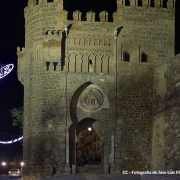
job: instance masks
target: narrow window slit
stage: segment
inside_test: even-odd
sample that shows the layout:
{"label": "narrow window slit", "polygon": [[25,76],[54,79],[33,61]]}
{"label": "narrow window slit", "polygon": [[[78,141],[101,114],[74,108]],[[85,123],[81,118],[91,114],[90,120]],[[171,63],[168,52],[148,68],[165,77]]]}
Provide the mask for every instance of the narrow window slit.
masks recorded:
{"label": "narrow window slit", "polygon": [[58,63],[58,62],[53,62],[54,70],[55,72],[57,67]]}
{"label": "narrow window slit", "polygon": [[47,72],[49,70],[50,62],[46,62],[46,64]]}

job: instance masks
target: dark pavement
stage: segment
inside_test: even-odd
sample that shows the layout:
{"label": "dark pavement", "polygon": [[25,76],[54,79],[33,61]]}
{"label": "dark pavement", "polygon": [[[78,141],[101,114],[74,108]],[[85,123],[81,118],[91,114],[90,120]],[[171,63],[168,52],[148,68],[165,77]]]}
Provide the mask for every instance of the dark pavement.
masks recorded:
{"label": "dark pavement", "polygon": [[40,179],[38,180],[140,180],[140,175],[131,175],[113,174],[103,174],[102,170],[100,168],[92,167],[94,166],[88,167],[90,166],[85,166],[83,167],[79,167],[77,173],[78,174],[73,174],[61,176],[59,177],[55,177]]}

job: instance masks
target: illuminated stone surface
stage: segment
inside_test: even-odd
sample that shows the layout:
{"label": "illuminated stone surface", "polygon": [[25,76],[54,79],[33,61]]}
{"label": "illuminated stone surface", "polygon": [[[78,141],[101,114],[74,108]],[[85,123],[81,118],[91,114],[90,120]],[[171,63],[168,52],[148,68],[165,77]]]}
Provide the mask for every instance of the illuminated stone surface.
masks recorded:
{"label": "illuminated stone surface", "polygon": [[[117,0],[117,10],[113,15],[113,22],[108,22],[108,13],[104,11],[100,13],[100,22],[95,22],[95,13],[91,11],[87,13],[87,21],[81,21],[81,12],[77,11],[73,12],[73,20],[67,20],[67,11],[63,11],[63,0],[51,2],[39,0],[37,5],[36,0],[29,0],[28,5],[25,9],[25,48],[17,48],[18,62],[18,77],[24,86],[24,141],[23,145],[24,151],[24,180],[34,180],[40,177],[49,177],[49,167],[54,166],[56,170],[55,176],[69,173],[69,166],[76,164],[75,151],[75,131],[77,136],[83,130],[92,125],[93,129],[102,137],[103,150],[102,165],[104,172],[111,166],[110,171],[119,173],[123,170],[131,170],[178,169],[179,165],[177,160],[180,156],[176,153],[179,149],[178,128],[178,115],[179,111],[178,91],[180,79],[178,74],[179,56],[171,60],[174,56],[174,22],[175,12],[174,1],[168,0],[168,8],[163,8],[160,0],[155,0],[155,7],[150,7],[149,0],[142,0],[142,7],[136,5],[136,0],[130,0],[130,6],[125,6],[125,0]],[[69,134],[69,146],[66,140]],[[65,25],[69,30],[65,32]],[[111,141],[114,137],[114,145]]]}

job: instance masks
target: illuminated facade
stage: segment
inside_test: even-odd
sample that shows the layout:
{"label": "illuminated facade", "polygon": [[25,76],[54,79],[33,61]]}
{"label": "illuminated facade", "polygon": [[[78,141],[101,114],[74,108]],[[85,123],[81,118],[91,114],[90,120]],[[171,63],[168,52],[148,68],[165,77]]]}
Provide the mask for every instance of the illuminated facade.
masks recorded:
{"label": "illuminated facade", "polygon": [[18,62],[18,77],[24,86],[24,140],[23,144],[25,164],[23,178],[25,180],[35,180],[41,177],[50,177],[49,169],[52,165],[56,170],[55,176],[75,172],[76,162],[76,141],[79,134],[90,126],[98,133],[102,141],[102,167],[104,173],[120,173],[124,170],[161,170],[178,169],[179,165],[176,159],[180,158],[178,151],[180,143],[178,138],[180,133],[177,128],[179,108],[179,85],[180,79],[179,74],[179,55],[174,57],[175,0],[141,0],[142,4],[138,5],[136,0],[117,0],[117,10],[113,15],[113,22],[108,22],[108,14],[105,10],[99,14],[100,22],[95,22],[95,13],[91,11],[86,13],[87,21],[81,21],[81,11],[73,11],[73,20],[68,20],[63,5],[63,0],[55,0],[51,2],[44,0],[29,0],[24,12],[25,20],[25,48],[17,48]]}

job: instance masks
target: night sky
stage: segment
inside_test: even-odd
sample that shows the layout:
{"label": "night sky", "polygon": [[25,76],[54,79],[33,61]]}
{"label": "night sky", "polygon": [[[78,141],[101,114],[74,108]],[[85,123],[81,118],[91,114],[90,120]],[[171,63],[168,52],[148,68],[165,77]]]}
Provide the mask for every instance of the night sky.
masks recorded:
{"label": "night sky", "polygon": [[[12,120],[10,111],[14,107],[18,108],[23,106],[23,93],[24,95],[23,85],[18,81],[17,74],[17,57],[16,52],[17,46],[24,47],[25,36],[24,21],[24,8],[26,7],[28,0],[0,0],[0,64],[9,64],[11,63],[15,65],[14,69],[9,75],[2,79],[0,79],[0,141],[6,140],[10,140],[21,135],[20,128],[12,126]],[[116,0],[64,0],[64,9],[69,12],[68,17],[70,19],[72,19],[72,12],[79,9],[82,13],[82,20],[85,20],[85,13],[91,10],[96,12],[96,19],[99,20],[98,17],[99,12],[106,10],[109,14],[109,20],[112,21],[112,13],[116,11]],[[22,156],[23,148],[22,143],[18,142],[10,145],[4,145],[0,144],[0,163],[3,161],[14,161],[15,157],[17,159],[18,163],[23,160]],[[180,0],[176,0],[176,48],[175,54],[180,53]],[[1,170],[1,163],[0,168]]]}

